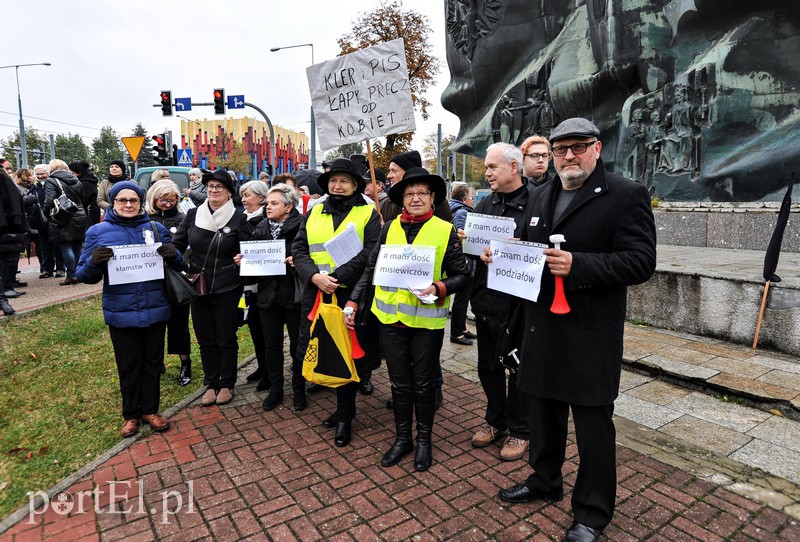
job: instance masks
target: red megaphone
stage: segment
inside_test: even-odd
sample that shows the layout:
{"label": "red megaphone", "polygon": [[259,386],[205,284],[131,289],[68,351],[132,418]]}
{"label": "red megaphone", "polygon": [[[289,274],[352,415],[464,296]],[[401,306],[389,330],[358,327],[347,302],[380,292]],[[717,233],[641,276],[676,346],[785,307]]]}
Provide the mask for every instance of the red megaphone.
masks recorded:
{"label": "red megaphone", "polygon": [[[570,313],[571,309],[566,299],[563,281],[563,277],[555,276],[555,295],[550,309],[553,314],[565,314]],[[560,251],[560,244],[566,241],[565,240],[564,235],[556,234],[550,236],[549,241],[554,244],[556,249]]]}

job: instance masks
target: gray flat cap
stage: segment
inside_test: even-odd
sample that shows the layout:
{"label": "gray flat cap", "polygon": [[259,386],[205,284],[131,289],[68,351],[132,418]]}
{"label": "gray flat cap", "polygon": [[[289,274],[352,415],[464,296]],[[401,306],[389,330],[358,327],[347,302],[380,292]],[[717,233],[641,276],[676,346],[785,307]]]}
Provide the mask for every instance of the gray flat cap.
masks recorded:
{"label": "gray flat cap", "polygon": [[600,132],[593,122],[583,118],[577,117],[573,117],[565,120],[558,125],[552,132],[549,138],[551,142],[569,137],[600,137]]}

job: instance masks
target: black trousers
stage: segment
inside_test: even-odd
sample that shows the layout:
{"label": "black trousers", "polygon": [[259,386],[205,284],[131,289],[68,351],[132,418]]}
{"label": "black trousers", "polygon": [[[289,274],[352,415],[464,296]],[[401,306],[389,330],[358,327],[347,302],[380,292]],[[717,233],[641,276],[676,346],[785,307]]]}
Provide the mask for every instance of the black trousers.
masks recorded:
{"label": "black trousers", "polygon": [[166,322],[143,328],[120,328],[109,326],[109,331],[114,351],[120,382],[120,388],[122,396],[122,412],[124,419],[137,419],[146,414],[154,414],[159,412],[160,390],[160,371],[163,363]]}
{"label": "black trousers", "polygon": [[190,304],[172,307],[172,315],[167,324],[167,352],[171,354],[188,356],[191,351],[191,338],[189,330],[189,326]]}
{"label": "black trousers", "polygon": [[222,388],[234,388],[237,375],[238,353],[237,325],[238,319],[238,304],[244,287],[240,286],[230,291],[202,296],[192,302],[192,317],[194,330],[198,341],[204,373],[204,386],[218,391]]}
{"label": "black trousers", "polygon": [[264,368],[271,387],[278,385],[278,389],[282,389],[284,381],[284,326],[288,331],[290,344],[289,351],[292,362],[292,375],[301,376],[302,372],[302,360],[297,359],[297,342],[300,324],[300,310],[299,305],[292,308],[285,308],[275,305],[267,309],[257,308],[265,345],[264,352]]}
{"label": "black trousers", "polygon": [[39,230],[39,237],[36,243],[36,254],[40,264],[40,273],[48,272],[52,273],[56,271],[64,271],[66,268],[63,261],[60,250],[56,244],[52,242],[46,225]]}
{"label": "black trousers", "polygon": [[[416,405],[417,424],[425,424],[432,427],[434,415],[435,389],[434,381],[439,360],[444,336],[444,329],[413,328],[388,325],[380,325],[380,343],[385,357],[391,385],[393,400],[402,402],[409,401]],[[420,410],[419,405],[425,407]]]}
{"label": "black trousers", "polygon": [[479,338],[477,347],[478,351],[478,375],[487,399],[487,405],[485,419],[488,424],[500,430],[508,429],[512,437],[524,440],[529,440],[529,433],[525,393],[518,389],[516,383],[516,374],[508,372],[499,362],[497,356],[497,343],[502,331],[503,322],[481,315],[476,315],[476,328]]}
{"label": "black trousers", "polygon": [[470,294],[472,287],[472,281],[471,279],[461,292],[455,294],[451,310],[451,323],[450,333],[451,337],[459,337],[467,329],[466,324],[468,307],[470,298]]}
{"label": "black trousers", "polygon": [[259,310],[255,303],[255,296],[251,296],[248,314],[248,318],[246,322],[249,329],[250,335],[254,345],[254,351],[256,358],[258,367],[263,369],[266,358],[266,353],[265,340],[262,328],[262,324]]}
{"label": "black trousers", "polygon": [[531,490],[548,492],[561,490],[563,486],[562,467],[565,459],[569,409],[572,411],[579,457],[579,466],[572,497],[573,519],[592,528],[603,529],[610,523],[614,513],[616,490],[616,460],[615,427],[612,419],[614,406],[580,406],[552,399],[528,396],[528,414],[530,425],[530,447],[529,464],[535,471],[525,482]]}

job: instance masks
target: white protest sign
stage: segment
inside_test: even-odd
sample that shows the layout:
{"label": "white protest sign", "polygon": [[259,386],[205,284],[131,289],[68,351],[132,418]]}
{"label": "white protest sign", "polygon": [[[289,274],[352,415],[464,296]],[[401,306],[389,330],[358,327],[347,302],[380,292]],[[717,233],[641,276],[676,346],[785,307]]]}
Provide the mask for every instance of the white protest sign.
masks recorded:
{"label": "white protest sign", "polygon": [[285,240],[279,239],[277,240],[241,241],[240,248],[242,256],[240,264],[240,276],[262,276],[285,275],[286,271],[285,258],[286,260],[286,251]]}
{"label": "white protest sign", "polygon": [[515,227],[516,225],[513,218],[497,216],[468,212],[466,219],[464,230],[466,238],[463,241],[463,250],[465,254],[479,256],[483,254],[484,247],[489,246],[491,240],[496,239],[505,240],[514,237]]}
{"label": "white protest sign", "polygon": [[163,258],[157,253],[156,249],[161,246],[161,243],[148,244],[112,246],[113,255],[107,264],[109,285],[117,285],[163,279],[164,277]]}
{"label": "white protest sign", "polygon": [[337,267],[342,266],[360,253],[363,248],[363,244],[353,223],[348,223],[346,228],[342,232],[323,244],[323,246],[330,256]]}
{"label": "white protest sign", "polygon": [[488,264],[487,287],[492,289],[535,302],[538,298],[541,282],[541,278],[545,263],[545,256],[543,252],[547,245],[520,241],[505,241],[492,239],[489,244],[492,254],[492,262]]}
{"label": "white protest sign", "polygon": [[436,250],[434,246],[406,245],[385,245],[381,246],[375,268],[373,279],[373,284],[378,286],[387,287],[418,289],[424,289],[432,284]]}
{"label": "white protest sign", "polygon": [[361,50],[306,68],[318,136],[317,144],[324,150],[337,146],[386,135],[416,131],[415,120],[403,40],[397,39]]}

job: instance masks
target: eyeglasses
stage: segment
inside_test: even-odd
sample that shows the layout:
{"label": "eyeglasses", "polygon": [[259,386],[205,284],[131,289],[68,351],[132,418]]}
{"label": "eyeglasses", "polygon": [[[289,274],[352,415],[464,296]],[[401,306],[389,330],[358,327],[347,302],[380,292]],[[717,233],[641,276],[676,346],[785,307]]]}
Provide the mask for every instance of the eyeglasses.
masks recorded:
{"label": "eyeglasses", "polygon": [[225,187],[222,185],[207,185],[207,191],[210,192],[219,192],[223,191]]}
{"label": "eyeglasses", "polygon": [[593,140],[595,141],[580,143],[576,143],[572,145],[566,146],[554,146],[552,149],[553,154],[560,157],[565,156],[568,150],[571,150],[574,155],[579,155],[585,153],[590,146],[597,142],[597,140]]}
{"label": "eyeglasses", "polygon": [[411,192],[404,194],[403,198],[407,200],[411,200],[415,197],[419,197],[421,199],[430,195],[432,193],[429,191],[422,191],[418,192]]}
{"label": "eyeglasses", "polygon": [[133,206],[137,205],[140,203],[140,199],[136,198],[116,198],[114,199],[115,203],[121,204],[122,206],[126,206],[129,204]]}
{"label": "eyeglasses", "polygon": [[535,161],[542,160],[547,160],[549,153],[530,153],[528,154],[524,154],[524,156],[528,157]]}
{"label": "eyeglasses", "polygon": [[174,205],[178,202],[176,200],[172,199],[158,199],[158,203],[162,204],[163,205]]}

